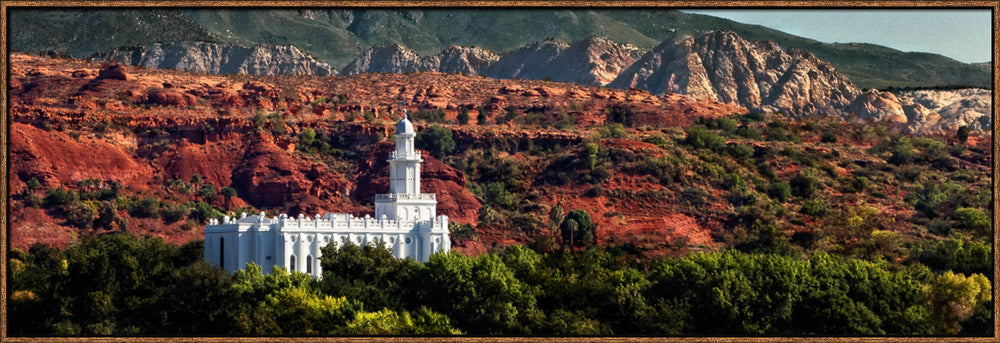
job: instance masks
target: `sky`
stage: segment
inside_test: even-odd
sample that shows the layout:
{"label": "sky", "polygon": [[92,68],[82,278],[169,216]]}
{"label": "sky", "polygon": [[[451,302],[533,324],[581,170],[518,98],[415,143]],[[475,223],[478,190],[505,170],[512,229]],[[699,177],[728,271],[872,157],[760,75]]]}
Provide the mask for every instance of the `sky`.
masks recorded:
{"label": "sky", "polygon": [[990,9],[776,9],[721,9],[717,10],[682,10],[682,12],[702,14],[725,18],[743,23],[761,25],[795,35],[829,43],[872,43],[904,51],[913,51],[937,53],[967,63],[991,61],[992,15]]}

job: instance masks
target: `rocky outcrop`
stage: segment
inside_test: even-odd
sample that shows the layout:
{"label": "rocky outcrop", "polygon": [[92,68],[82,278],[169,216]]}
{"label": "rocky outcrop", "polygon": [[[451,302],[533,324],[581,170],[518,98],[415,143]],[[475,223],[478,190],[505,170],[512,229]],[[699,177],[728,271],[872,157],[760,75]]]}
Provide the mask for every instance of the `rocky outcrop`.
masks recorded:
{"label": "rocky outcrop", "polygon": [[423,57],[400,45],[371,48],[360,55],[343,69],[343,75],[350,75],[371,72],[405,73],[431,71],[472,75],[480,75],[504,79],[545,79],[553,81],[578,83],[584,85],[604,85],[610,82],[623,70],[642,55],[642,50],[632,45],[616,43],[600,37],[591,37],[571,44],[549,40],[534,43],[502,56],[490,51],[476,47],[450,47],[437,54]]}
{"label": "rocky outcrop", "polygon": [[890,121],[904,125],[910,132],[937,133],[953,131],[962,126],[966,126],[974,130],[987,131],[992,129],[991,119],[992,93],[985,89],[971,88],[969,89],[943,90],[919,90],[894,93],[885,91],[869,90],[858,96],[844,111],[848,114],[879,121]]}
{"label": "rocky outcrop", "polygon": [[237,45],[203,42],[171,42],[169,43],[151,43],[146,45],[121,48],[106,52],[93,54],[88,59],[92,61],[114,62],[150,68],[171,69],[194,72],[216,74],[281,75],[333,75],[337,72],[326,63],[321,62],[306,54],[294,46],[282,46],[258,45],[251,47]]}
{"label": "rocky outcrop", "polygon": [[389,46],[370,48],[357,57],[345,67],[342,73],[346,75],[352,75],[375,72],[401,73],[434,71],[452,73],[463,73],[471,75],[477,75],[500,57],[490,51],[475,47],[464,47],[452,46],[437,54],[421,57],[413,51],[398,44]]}
{"label": "rocky outcrop", "polygon": [[488,50],[476,47],[466,47],[452,46],[437,54],[425,57],[425,63],[436,66],[435,70],[440,72],[451,73],[463,73],[469,75],[479,75],[492,64],[499,60],[500,56],[493,52]]}
{"label": "rocky outcrop", "polygon": [[505,55],[489,68],[485,75],[498,78],[544,79],[560,82],[572,82],[587,85],[604,85],[612,81],[624,69],[642,55],[642,50],[632,45],[616,43],[600,37],[591,37],[571,44],[549,40],[534,43]]}
{"label": "rocky outcrop", "polygon": [[[342,191],[346,190],[347,182],[343,177],[332,172],[320,164],[308,161],[288,153],[273,142],[269,136],[262,135],[254,138],[242,160],[241,164],[232,171],[233,186],[238,190],[241,197],[251,204],[258,207],[281,207],[289,203],[308,201],[314,203],[322,203],[317,200],[329,200],[339,197]],[[316,212],[316,208],[302,209],[306,212]]]}
{"label": "rocky outcrop", "polygon": [[991,117],[992,103],[992,92],[986,89],[974,88],[967,89],[947,90],[923,90],[899,92],[897,96],[905,103],[910,103],[924,107],[929,111],[938,114],[941,118],[935,129],[951,131],[961,126],[967,126],[975,130],[987,131],[992,129]]}
{"label": "rocky outcrop", "polygon": [[847,105],[860,93],[859,89],[831,65],[808,53],[796,50],[786,50],[772,42],[750,42],[729,31],[713,31],[697,37],[689,37],[678,42],[667,40],[646,54],[618,76],[609,86],[619,88],[641,88],[656,93],[683,93],[699,98],[739,104],[753,110],[768,112],[781,112],[794,116],[835,112]]}

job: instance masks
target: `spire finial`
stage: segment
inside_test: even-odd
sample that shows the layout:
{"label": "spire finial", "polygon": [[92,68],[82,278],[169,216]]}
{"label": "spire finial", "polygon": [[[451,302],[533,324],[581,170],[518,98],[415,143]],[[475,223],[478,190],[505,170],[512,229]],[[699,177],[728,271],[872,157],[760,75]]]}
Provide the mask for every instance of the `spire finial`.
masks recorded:
{"label": "spire finial", "polygon": [[400,102],[400,105],[402,109],[404,115],[403,120],[407,120],[408,114],[405,100],[404,100]]}

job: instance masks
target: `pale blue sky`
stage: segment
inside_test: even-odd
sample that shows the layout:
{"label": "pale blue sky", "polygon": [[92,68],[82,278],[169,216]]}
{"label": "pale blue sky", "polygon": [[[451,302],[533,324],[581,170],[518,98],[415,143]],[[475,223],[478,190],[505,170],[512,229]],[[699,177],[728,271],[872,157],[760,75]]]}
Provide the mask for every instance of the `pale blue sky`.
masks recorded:
{"label": "pale blue sky", "polygon": [[870,9],[723,9],[719,10],[683,10],[683,12],[703,14],[730,19],[742,23],[761,25],[788,33],[825,42],[847,43],[852,42],[877,44],[903,51],[915,51],[936,53],[964,62],[985,62],[991,60],[992,16],[990,9]]}

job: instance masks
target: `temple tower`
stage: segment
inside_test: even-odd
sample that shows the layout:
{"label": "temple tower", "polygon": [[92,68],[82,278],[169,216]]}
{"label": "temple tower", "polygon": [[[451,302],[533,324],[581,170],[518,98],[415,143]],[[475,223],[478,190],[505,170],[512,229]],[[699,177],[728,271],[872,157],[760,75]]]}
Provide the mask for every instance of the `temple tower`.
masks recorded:
{"label": "temple tower", "polygon": [[412,124],[408,119],[404,107],[404,117],[397,125],[395,135],[396,148],[390,155],[388,161],[390,165],[390,185],[389,194],[376,194],[375,205],[376,218],[380,219],[384,217],[388,219],[399,220],[432,221],[436,213],[436,198],[434,193],[427,194],[421,193],[420,182],[420,168],[423,161],[420,153],[415,150],[414,143],[416,135]]}

